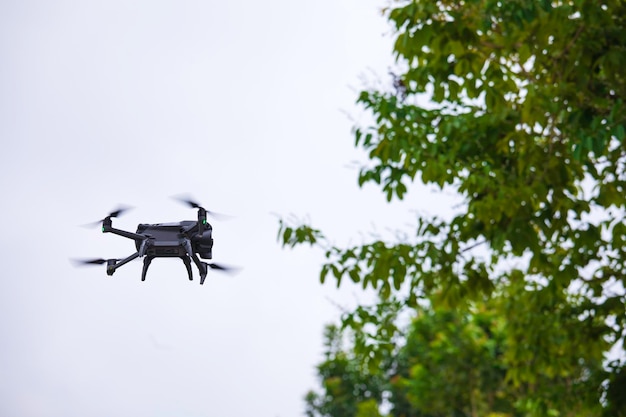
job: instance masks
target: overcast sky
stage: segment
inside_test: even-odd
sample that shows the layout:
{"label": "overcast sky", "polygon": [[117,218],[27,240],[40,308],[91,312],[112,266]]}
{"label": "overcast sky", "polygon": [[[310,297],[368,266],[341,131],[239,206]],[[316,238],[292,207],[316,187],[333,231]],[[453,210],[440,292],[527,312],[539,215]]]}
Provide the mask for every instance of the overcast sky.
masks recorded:
{"label": "overcast sky", "polygon": [[[412,209],[438,210],[427,194],[413,192],[404,204],[389,205],[373,186],[359,191],[351,161],[364,159],[353,147],[350,117],[362,118],[354,102],[363,81],[389,83],[387,69],[391,64],[391,31],[380,12],[383,0],[253,1],[227,2],[178,0],[94,1],[0,0],[0,190],[2,198],[0,313],[0,414],[4,416],[155,416],[284,417],[303,416],[303,394],[317,386],[314,367],[321,359],[323,325],[340,317],[336,304],[348,306],[367,297],[355,288],[319,284],[318,275],[324,254],[313,249],[282,250],[276,242],[277,219],[272,213],[305,217],[341,243],[367,238],[368,230],[398,227],[412,220]],[[68,259],[84,257],[124,257],[135,251],[132,241],[78,226],[100,219],[121,203],[135,207],[113,225],[133,232],[137,224],[194,220],[196,213],[168,197],[188,192],[208,209],[234,216],[230,221],[214,221],[214,261],[243,267],[237,276],[225,276],[210,272],[204,286],[187,280],[184,265],[179,260],[155,259],[145,282],[140,282],[141,262],[132,262],[108,278],[103,267],[75,268]]]}

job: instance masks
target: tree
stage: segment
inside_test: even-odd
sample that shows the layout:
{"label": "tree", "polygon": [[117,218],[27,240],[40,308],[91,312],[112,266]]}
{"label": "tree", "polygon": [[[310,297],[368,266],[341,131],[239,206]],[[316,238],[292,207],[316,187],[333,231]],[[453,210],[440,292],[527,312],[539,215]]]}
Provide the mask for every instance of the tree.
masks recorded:
{"label": "tree", "polygon": [[[306,396],[308,417],[361,417],[363,408],[379,414],[385,397],[391,417],[475,417],[480,416],[515,417],[527,415],[559,415],[564,416],[601,415],[602,407],[594,393],[598,380],[592,376],[605,375],[600,362],[593,364],[584,353],[580,353],[580,360],[567,375],[547,370],[534,376],[533,387],[514,384],[508,377],[510,364],[508,354],[517,348],[509,343],[507,319],[496,305],[502,301],[495,297],[484,303],[473,302],[466,310],[427,306],[414,309],[415,316],[402,336],[402,343],[394,346],[392,355],[385,357],[375,369],[368,368],[364,350],[359,348],[359,339],[362,335],[351,328],[343,330],[353,336],[349,343],[331,343],[332,351],[318,367],[322,393],[311,392]],[[333,336],[333,340],[346,340],[338,328],[330,325]],[[615,390],[615,400],[620,397]]]}
{"label": "tree", "polygon": [[[399,417],[425,417],[450,416],[461,417],[478,415],[485,416],[491,411],[509,411],[513,409],[511,399],[506,392],[505,373],[498,358],[502,355],[503,342],[502,327],[492,313],[476,311],[468,316],[449,309],[434,310],[428,307],[420,310],[407,331],[404,344],[376,370],[372,372],[362,366],[364,362],[355,348],[355,339],[347,345],[332,342],[333,351],[318,368],[318,375],[321,381],[322,393],[310,392],[307,397],[309,417],[360,417],[365,406],[378,415],[384,392],[388,400],[392,415]],[[335,338],[345,339],[335,326],[328,326],[326,334],[327,338],[330,328]],[[373,397],[363,398],[361,392],[377,392]],[[353,391],[355,395],[344,395]]]}
{"label": "tree", "polygon": [[[307,242],[325,247],[327,259],[321,270],[322,282],[330,274],[340,283],[345,277],[377,290],[382,304],[393,301],[410,310],[427,297],[434,305],[468,309],[472,302],[487,296],[498,300],[498,311],[506,320],[507,353],[505,359],[508,380],[526,393],[525,410],[537,414],[567,410],[567,399],[560,395],[579,383],[586,388],[584,396],[590,409],[600,404],[615,415],[620,400],[608,395],[623,384],[624,362],[607,356],[613,346],[623,354],[626,331],[626,226],[624,222],[626,203],[626,113],[623,102],[626,92],[626,3],[622,0],[464,0],[417,0],[396,2],[384,12],[394,28],[397,69],[390,90],[364,89],[356,101],[372,114],[372,125],[355,127],[355,144],[367,152],[371,163],[360,170],[358,181],[378,184],[388,200],[404,198],[412,181],[454,189],[465,201],[462,211],[450,219],[420,216],[412,242],[377,241],[346,248],[332,246],[324,234],[310,226],[281,223],[280,236],[284,244],[291,246]],[[365,321],[379,329],[364,336],[371,338],[354,348],[368,350],[367,361],[382,361],[389,346],[382,335],[392,329],[373,308]],[[563,384],[544,390],[540,381],[559,379]],[[343,326],[354,326],[354,313],[344,316]],[[579,375],[581,362],[590,372]]]}
{"label": "tree", "polygon": [[325,330],[324,338],[325,342],[325,359],[317,368],[318,373],[323,390],[322,394],[311,391],[305,396],[306,406],[306,416],[311,417],[365,417],[372,416],[371,409],[377,410],[382,399],[383,383],[380,376],[369,372],[355,356],[348,351],[344,350],[342,341],[343,335],[340,329],[333,325],[328,325]]}
{"label": "tree", "polygon": [[503,327],[500,320],[492,313],[475,309],[469,313],[463,313],[450,309],[437,309],[425,308],[420,310],[408,329],[405,344],[398,349],[391,384],[392,415],[397,416],[425,415],[432,416],[463,416],[511,415],[514,410],[511,391],[505,380],[505,369],[501,359],[504,348]]}

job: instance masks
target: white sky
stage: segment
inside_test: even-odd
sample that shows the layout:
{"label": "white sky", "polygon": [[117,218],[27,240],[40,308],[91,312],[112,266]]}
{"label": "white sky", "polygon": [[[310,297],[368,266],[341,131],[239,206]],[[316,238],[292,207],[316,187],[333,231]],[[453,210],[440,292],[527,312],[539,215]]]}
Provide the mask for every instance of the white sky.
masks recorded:
{"label": "white sky", "polygon": [[[383,195],[373,187],[358,190],[355,171],[345,167],[360,154],[353,148],[352,123],[343,112],[359,115],[354,103],[362,74],[385,76],[392,61],[390,28],[380,14],[382,0],[255,1],[231,2],[197,1],[4,0],[0,2],[0,184],[2,207],[0,314],[0,416],[154,416],[287,417],[303,415],[303,395],[317,385],[314,368],[321,358],[323,325],[340,315],[329,299],[346,306],[366,296],[351,287],[320,286],[317,278],[323,258],[319,250],[282,250],[276,242],[277,220],[272,214],[309,216],[314,224],[344,243],[375,225],[381,229],[409,222],[413,207],[436,211],[425,194],[412,194],[405,204],[386,205]],[[236,277],[210,273],[204,286],[188,281],[181,261],[155,259],[144,284],[140,280],[141,262],[132,262],[108,278],[104,267],[73,268],[70,257],[124,257],[135,251],[132,241],[76,226],[100,219],[121,203],[136,207],[113,225],[133,232],[137,224],[195,219],[195,212],[168,199],[186,191],[211,210],[236,216],[228,222],[214,221],[214,261],[243,267]]]}

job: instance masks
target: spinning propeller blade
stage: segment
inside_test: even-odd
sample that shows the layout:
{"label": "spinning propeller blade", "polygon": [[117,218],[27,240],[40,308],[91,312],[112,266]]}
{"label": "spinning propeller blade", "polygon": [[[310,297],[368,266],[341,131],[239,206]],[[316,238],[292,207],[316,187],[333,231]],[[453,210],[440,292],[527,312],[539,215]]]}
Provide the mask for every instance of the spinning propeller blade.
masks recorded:
{"label": "spinning propeller blade", "polygon": [[109,217],[114,218],[119,216],[130,209],[130,207],[122,207],[110,213],[107,217]]}
{"label": "spinning propeller blade", "polygon": [[110,213],[104,218],[95,222],[84,225],[82,226],[85,227],[93,228],[103,223],[106,218],[115,218],[120,216],[124,213],[130,210],[133,207],[127,206],[120,206],[115,210]]}
{"label": "spinning propeller blade", "polygon": [[98,258],[94,259],[77,259],[73,260],[74,263],[79,266],[88,265],[100,265],[105,264],[109,261],[112,260],[116,262],[120,260],[121,259],[109,259]]}
{"label": "spinning propeller blade", "polygon": [[207,263],[207,266],[214,270],[221,271],[227,273],[234,273],[238,272],[239,268],[223,265],[224,264]]}
{"label": "spinning propeller blade", "polygon": [[183,203],[184,203],[188,205],[192,208],[201,208],[201,205],[198,203],[190,199],[181,197],[173,197]]}
{"label": "spinning propeller blade", "polygon": [[173,196],[172,198],[181,202],[187,205],[192,208],[200,209],[204,209],[208,215],[219,220],[225,220],[230,218],[230,216],[222,214],[207,210],[200,204],[193,200],[188,197],[180,196]]}

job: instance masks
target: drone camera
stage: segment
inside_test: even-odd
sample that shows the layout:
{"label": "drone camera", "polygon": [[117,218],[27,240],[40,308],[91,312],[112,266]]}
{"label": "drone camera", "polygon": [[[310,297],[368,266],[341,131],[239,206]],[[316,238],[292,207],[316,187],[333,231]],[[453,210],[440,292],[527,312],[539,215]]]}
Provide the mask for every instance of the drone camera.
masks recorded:
{"label": "drone camera", "polygon": [[211,236],[212,229],[207,229],[204,233],[200,239],[197,239],[194,246],[196,251],[202,258],[207,259],[212,259],[212,249],[214,241]]}

